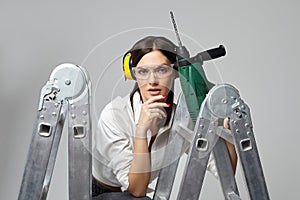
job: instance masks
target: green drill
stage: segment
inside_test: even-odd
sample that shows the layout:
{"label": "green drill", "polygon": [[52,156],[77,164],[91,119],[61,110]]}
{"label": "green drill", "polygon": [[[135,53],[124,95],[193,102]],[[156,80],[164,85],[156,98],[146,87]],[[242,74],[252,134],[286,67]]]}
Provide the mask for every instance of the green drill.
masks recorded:
{"label": "green drill", "polygon": [[195,125],[201,105],[210,89],[215,85],[208,81],[202,66],[203,66],[203,62],[209,60],[217,58],[225,55],[226,53],[224,46],[221,45],[217,48],[211,49],[197,54],[196,56],[192,57],[189,56],[189,52],[187,50],[182,44],[179,35],[174,16],[172,11],[170,12],[172,21],[178,42],[179,46],[177,50],[177,62],[175,66],[178,70],[181,85],[183,93],[185,97],[189,113],[192,120]]}

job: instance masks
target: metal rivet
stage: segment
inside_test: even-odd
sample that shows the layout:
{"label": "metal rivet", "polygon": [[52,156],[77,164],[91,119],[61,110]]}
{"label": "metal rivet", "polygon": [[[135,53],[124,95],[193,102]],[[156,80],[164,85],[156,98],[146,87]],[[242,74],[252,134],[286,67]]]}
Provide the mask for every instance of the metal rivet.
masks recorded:
{"label": "metal rivet", "polygon": [[65,82],[66,85],[70,85],[71,83],[72,82],[68,79],[66,79]]}
{"label": "metal rivet", "polygon": [[203,129],[204,127],[204,125],[202,124],[200,124],[200,128]]}
{"label": "metal rivet", "polygon": [[70,116],[74,119],[77,117],[75,116],[77,115],[73,114]]}
{"label": "metal rivet", "polygon": [[238,124],[236,120],[232,122],[235,124],[236,126]]}
{"label": "metal rivet", "polygon": [[209,133],[212,134],[214,132],[211,130],[209,130]]}
{"label": "metal rivet", "polygon": [[42,114],[40,117],[41,120],[44,120],[44,116]]}
{"label": "metal rivet", "polygon": [[42,109],[45,111],[46,111],[46,107],[44,105]]}
{"label": "metal rivet", "polygon": [[75,109],[76,107],[73,103],[71,106],[72,109]]}
{"label": "metal rivet", "polygon": [[199,137],[202,135],[199,133],[196,135]]}
{"label": "metal rivet", "polygon": [[241,107],[244,111],[245,108],[245,105],[241,105]]}
{"label": "metal rivet", "polygon": [[249,131],[247,131],[247,135],[250,135],[252,133]]}
{"label": "metal rivet", "polygon": [[86,125],[88,123],[85,121],[83,121],[83,124]]}
{"label": "metal rivet", "polygon": [[240,112],[236,112],[236,115],[240,118],[244,117],[242,116],[244,115]]}
{"label": "metal rivet", "polygon": [[222,99],[223,104],[227,104],[228,103],[227,99]]}
{"label": "metal rivet", "polygon": [[236,129],[236,133],[239,133],[241,131],[238,129]]}
{"label": "metal rivet", "polygon": [[53,112],[52,115],[54,117],[56,117],[56,112]]}
{"label": "metal rivet", "polygon": [[56,103],[53,105],[57,108],[59,105],[60,104]]}
{"label": "metal rivet", "polygon": [[84,115],[87,115],[87,112],[86,111],[82,111],[83,116]]}
{"label": "metal rivet", "polygon": [[247,123],[245,123],[245,127],[247,127],[248,129],[249,125],[248,123]]}

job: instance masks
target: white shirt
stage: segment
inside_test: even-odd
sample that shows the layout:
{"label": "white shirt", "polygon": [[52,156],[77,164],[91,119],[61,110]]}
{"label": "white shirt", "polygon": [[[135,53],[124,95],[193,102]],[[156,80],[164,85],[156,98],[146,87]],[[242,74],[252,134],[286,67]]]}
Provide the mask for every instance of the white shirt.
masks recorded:
{"label": "white shirt", "polygon": [[[93,150],[93,163],[92,172],[94,177],[105,184],[116,187],[121,187],[122,191],[126,191],[129,185],[128,178],[128,174],[133,156],[133,145],[135,130],[139,117],[142,103],[138,92],[136,92],[133,97],[132,108],[129,94],[123,98],[118,97],[108,104],[103,110],[100,116],[96,133],[94,140],[95,142]],[[167,144],[170,130],[174,113],[174,108],[173,110],[171,119],[168,125],[159,129],[157,136],[152,145],[150,154],[151,162],[151,175],[150,182],[154,180],[158,175],[161,165],[165,148]],[[151,131],[147,132],[148,144],[151,138]],[[215,168],[210,159],[209,166],[211,172],[212,167]],[[182,149],[186,152],[186,147]]]}

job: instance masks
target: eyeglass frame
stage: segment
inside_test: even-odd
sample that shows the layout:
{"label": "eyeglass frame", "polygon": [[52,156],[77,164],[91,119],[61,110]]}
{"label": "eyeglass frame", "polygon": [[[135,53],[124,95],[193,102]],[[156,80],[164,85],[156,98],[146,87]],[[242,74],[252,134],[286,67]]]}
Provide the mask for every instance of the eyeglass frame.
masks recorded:
{"label": "eyeglass frame", "polygon": [[[174,70],[177,71],[174,68],[175,64],[161,64],[159,65],[150,65],[140,66],[132,67],[132,69],[134,76],[138,79],[145,80],[149,79],[150,75],[150,73],[148,74],[146,78],[142,78],[136,75],[136,71],[134,71],[138,68],[140,68],[147,67],[148,70],[149,66],[153,66],[151,70],[150,69],[151,73],[153,73],[155,78],[160,79],[166,78],[170,76],[170,74],[171,76]],[[159,68],[160,67],[162,66],[166,66],[170,68],[171,68],[171,73],[163,77],[159,77],[161,76],[156,74],[159,72],[153,71]],[[143,68],[145,69],[147,68]]]}

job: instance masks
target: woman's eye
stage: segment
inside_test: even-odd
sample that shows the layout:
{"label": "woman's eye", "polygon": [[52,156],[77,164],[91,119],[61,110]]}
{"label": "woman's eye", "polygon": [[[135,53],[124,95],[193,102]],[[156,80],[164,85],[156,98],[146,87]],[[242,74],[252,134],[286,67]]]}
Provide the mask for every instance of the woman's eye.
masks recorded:
{"label": "woman's eye", "polygon": [[146,69],[139,69],[138,72],[138,74],[143,75],[147,74],[148,72],[148,70]]}
{"label": "woman's eye", "polygon": [[161,67],[157,69],[158,72],[162,74],[166,73],[167,71],[168,73],[168,68],[164,67]]}

